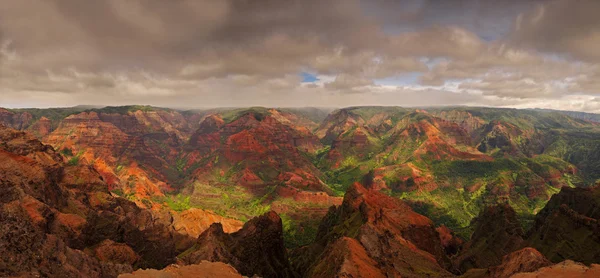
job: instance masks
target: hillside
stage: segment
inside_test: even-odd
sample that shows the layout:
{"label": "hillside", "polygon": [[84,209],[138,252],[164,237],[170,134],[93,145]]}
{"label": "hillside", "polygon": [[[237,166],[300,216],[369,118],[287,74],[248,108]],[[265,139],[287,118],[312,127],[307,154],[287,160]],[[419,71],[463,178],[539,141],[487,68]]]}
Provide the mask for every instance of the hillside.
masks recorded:
{"label": "hillside", "polygon": [[113,192],[146,207],[165,204],[173,209],[182,210],[193,207],[213,210],[222,215],[246,221],[271,209],[281,213],[287,227],[286,240],[292,245],[303,244],[316,235],[316,219],[323,216],[330,205],[339,204],[347,188],[355,182],[367,179],[377,188],[390,195],[404,200],[415,210],[467,237],[470,233],[469,222],[488,204],[509,203],[527,227],[533,223],[533,217],[562,186],[583,187],[594,185],[599,178],[600,126],[588,118],[559,111],[463,107],[451,107],[414,109],[398,107],[351,107],[331,111],[311,108],[228,108],[181,111],[147,106],[124,106],[99,108],[79,107],[70,108],[1,110],[0,119],[5,125],[31,133],[60,152],[68,164],[93,165]]}

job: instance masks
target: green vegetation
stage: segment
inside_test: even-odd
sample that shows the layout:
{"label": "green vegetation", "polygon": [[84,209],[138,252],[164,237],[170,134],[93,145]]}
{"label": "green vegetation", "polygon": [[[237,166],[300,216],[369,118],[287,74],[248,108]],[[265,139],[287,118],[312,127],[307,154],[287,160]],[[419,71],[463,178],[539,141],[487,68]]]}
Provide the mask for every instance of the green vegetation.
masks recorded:
{"label": "green vegetation", "polygon": [[343,167],[338,169],[325,172],[325,181],[334,192],[336,196],[342,196],[346,193],[347,188],[355,182],[360,181],[364,175],[368,172],[368,170],[364,171],[359,168],[361,167]]}
{"label": "green vegetation", "polygon": [[173,195],[167,196],[164,198],[164,202],[169,206],[169,208],[175,211],[183,211],[191,208],[192,207],[190,203],[190,196],[186,196],[179,194],[177,195]]}
{"label": "green vegetation", "polygon": [[284,236],[284,242],[287,248],[291,249],[306,245],[314,242],[318,229],[321,220],[320,218],[304,219],[296,219],[292,218],[289,214],[281,214]]}
{"label": "green vegetation", "polygon": [[70,166],[75,166],[79,164],[79,158],[80,157],[76,156],[68,160],[67,164]]}
{"label": "green vegetation", "polygon": [[[530,222],[532,215],[541,209],[549,197],[557,192],[561,185],[574,186],[583,186],[600,178],[600,155],[600,131],[581,120],[571,118],[560,113],[510,109],[466,108],[440,108],[426,109],[431,113],[414,113],[410,110],[392,107],[356,107],[343,109],[355,120],[362,119],[373,123],[370,128],[378,131],[368,135],[368,141],[374,147],[362,153],[355,149],[335,148],[342,158],[333,170],[333,162],[328,160],[329,148],[317,151],[313,159],[314,163],[324,173],[323,180],[341,197],[349,185],[360,180],[370,171],[376,169],[388,169],[383,172],[383,180],[388,187],[387,192],[410,202],[416,210],[430,217],[438,224],[444,224],[468,236],[468,225],[484,206],[498,202],[508,202],[519,214],[522,219]],[[463,158],[458,152],[469,153],[476,152],[478,141],[467,143],[456,142],[449,136],[456,136],[453,130],[444,130],[439,120],[433,116],[445,111],[464,112],[480,118],[483,122],[498,121],[503,122],[501,128],[507,128],[507,134],[496,134],[488,138],[480,135],[486,135],[485,124],[473,132],[479,136],[470,139],[489,140],[489,148],[480,148],[494,158],[489,160]],[[422,145],[430,139],[424,128],[439,128],[440,139],[448,140],[449,144]],[[344,128],[338,138],[350,138],[359,125]],[[416,175],[434,180],[416,181],[407,162],[418,169]],[[574,164],[579,168],[587,168],[588,176],[582,181],[580,174],[574,173]],[[388,117],[387,128],[383,128],[375,121],[371,121],[376,116],[381,122]],[[512,146],[518,149],[513,154]],[[329,138],[325,146],[332,142]]]}
{"label": "green vegetation", "polygon": [[63,148],[60,152],[62,155],[67,156],[73,156],[73,153],[71,149],[67,148]]}
{"label": "green vegetation", "polygon": [[[79,164],[80,159],[81,155],[82,157],[83,151],[79,151],[79,152],[77,155],[73,156],[71,155],[73,155],[72,151],[68,149],[64,149],[62,150],[68,153],[69,153],[72,157],[68,160],[67,165],[71,166],[75,166]],[[67,151],[64,150],[69,150]]]}
{"label": "green vegetation", "polygon": [[190,198],[190,206],[211,210],[220,215],[245,221],[269,211],[271,206],[265,201],[270,195],[275,188],[273,187],[270,192],[261,197],[255,196],[246,189],[240,186],[228,185],[214,186],[207,184],[196,182],[188,189]]}
{"label": "green vegetation", "polygon": [[471,183],[477,179],[495,179],[500,174],[507,171],[517,171],[522,169],[522,166],[510,159],[497,159],[493,161],[482,161],[460,160],[448,161],[446,160],[442,161],[440,160],[432,161],[430,165],[437,180],[459,180]]}

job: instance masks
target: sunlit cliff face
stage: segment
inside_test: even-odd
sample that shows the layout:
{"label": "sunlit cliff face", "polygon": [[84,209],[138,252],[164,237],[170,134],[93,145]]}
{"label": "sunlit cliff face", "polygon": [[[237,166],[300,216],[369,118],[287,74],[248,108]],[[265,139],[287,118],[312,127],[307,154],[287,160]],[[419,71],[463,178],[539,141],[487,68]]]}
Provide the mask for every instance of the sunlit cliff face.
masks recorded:
{"label": "sunlit cliff face", "polygon": [[600,7],[599,1],[538,0],[532,1],[434,0],[291,0],[283,1],[261,0],[139,1],[5,1],[0,8],[0,107],[42,107],[84,104],[107,105],[146,104],[177,107],[240,106],[309,106],[394,105],[411,106],[466,105],[551,108],[569,110],[600,111],[600,102],[596,96],[600,89],[600,18],[596,14]]}

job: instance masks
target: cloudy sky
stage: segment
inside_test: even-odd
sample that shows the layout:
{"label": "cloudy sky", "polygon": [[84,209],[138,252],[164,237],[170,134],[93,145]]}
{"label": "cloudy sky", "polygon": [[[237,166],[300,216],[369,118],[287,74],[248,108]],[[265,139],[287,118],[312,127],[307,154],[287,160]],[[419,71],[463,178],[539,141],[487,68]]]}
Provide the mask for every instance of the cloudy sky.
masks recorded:
{"label": "cloudy sky", "polygon": [[104,105],[144,104],[174,107],[261,106],[309,106],[338,107],[358,105],[390,105],[413,106],[464,105],[511,107],[533,107],[600,112],[600,1],[592,0],[192,0],[117,0],[95,1],[67,0],[0,0],[0,107],[51,107],[83,104]]}

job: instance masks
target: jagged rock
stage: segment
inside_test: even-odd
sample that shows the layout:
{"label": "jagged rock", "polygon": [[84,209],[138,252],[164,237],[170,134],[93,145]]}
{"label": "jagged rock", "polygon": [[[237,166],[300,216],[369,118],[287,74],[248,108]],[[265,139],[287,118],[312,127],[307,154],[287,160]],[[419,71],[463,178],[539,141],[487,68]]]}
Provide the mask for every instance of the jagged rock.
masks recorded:
{"label": "jagged rock", "polygon": [[212,224],[210,228],[200,235],[195,245],[191,248],[178,256],[179,262],[186,265],[196,264],[202,261],[222,262],[232,265],[243,275],[249,276],[256,275],[264,277],[295,277],[288,262],[287,253],[283,241],[282,222],[278,215],[271,211],[246,223],[238,232],[228,234],[223,231],[223,226],[219,223]]}
{"label": "jagged rock", "polygon": [[[322,267],[330,273],[336,273],[345,266],[354,265],[361,265],[365,271],[376,270],[373,275],[412,277],[419,277],[423,275],[452,276],[444,267],[452,267],[440,241],[440,237],[431,220],[413,211],[400,200],[393,198],[372,189],[367,189],[356,182],[346,193],[342,205],[336,208],[332,207],[322,222],[314,244],[296,250],[292,256],[292,263],[298,271],[309,276],[313,275],[319,277],[320,270],[315,267]],[[331,254],[335,252],[333,245],[338,245],[342,248],[357,250],[356,256],[346,257],[346,262],[338,260],[328,261],[333,259]],[[349,267],[343,271],[352,271],[357,270]],[[339,242],[340,238],[353,239]]]}

